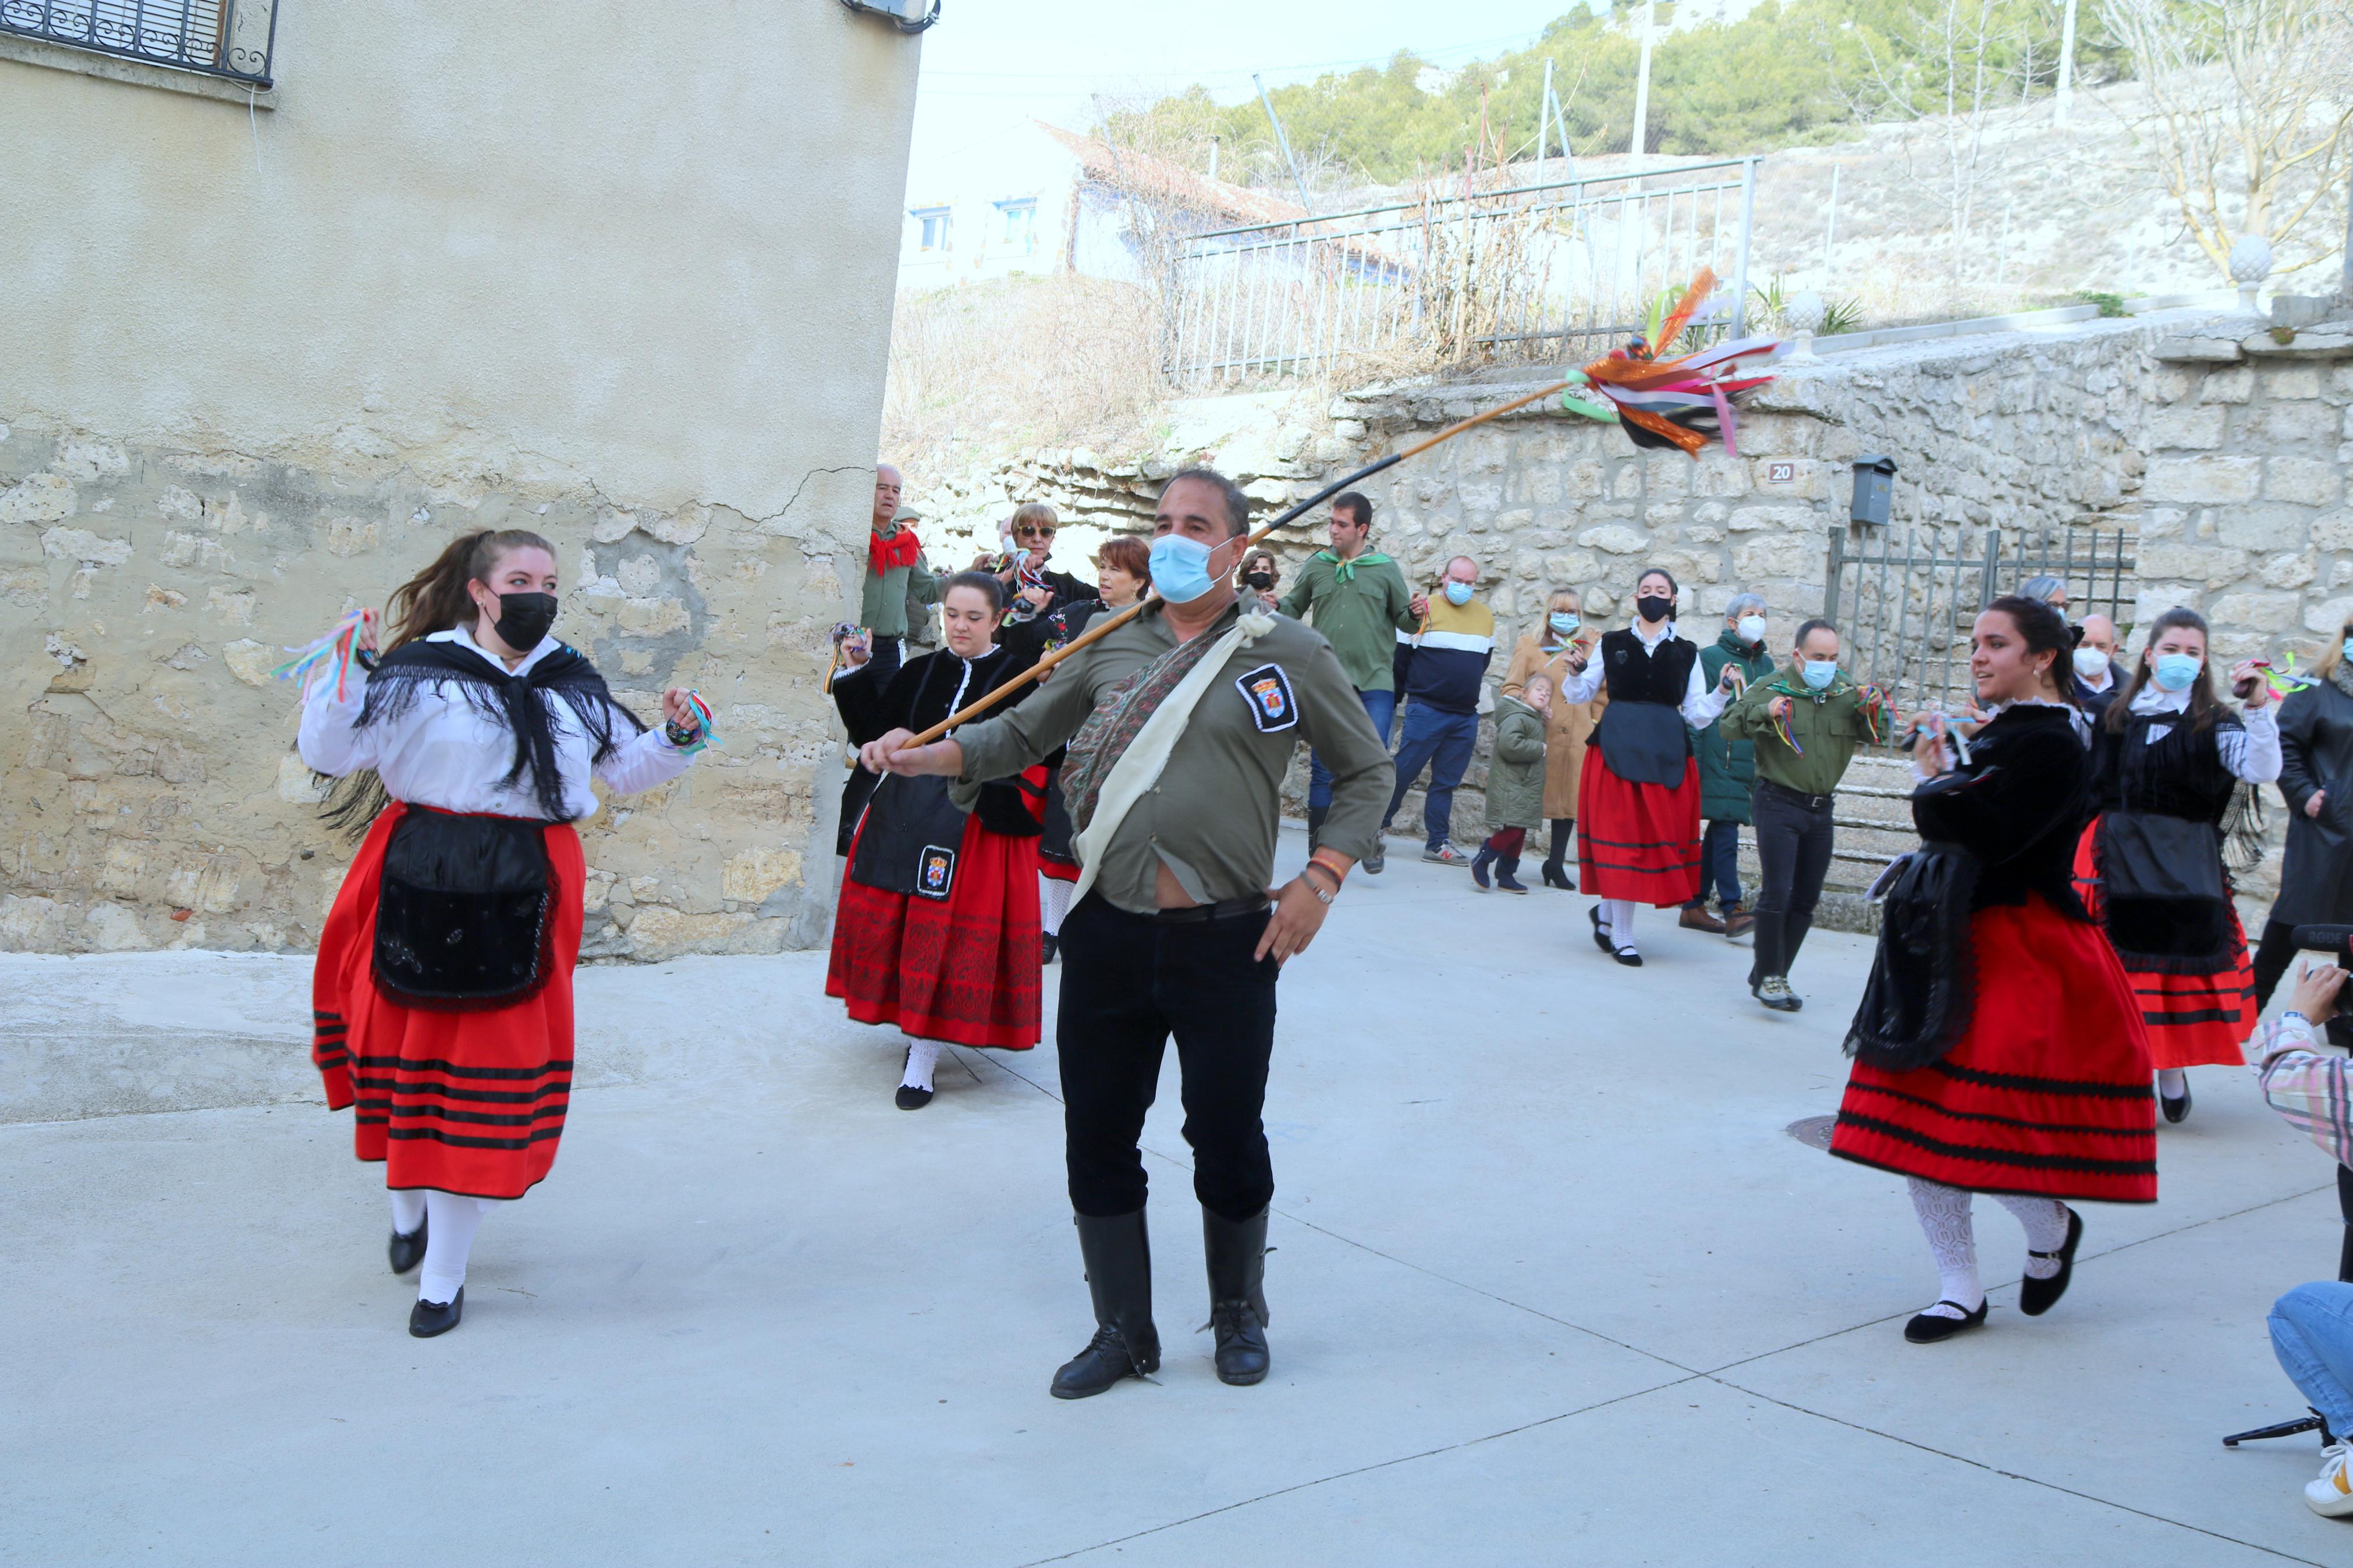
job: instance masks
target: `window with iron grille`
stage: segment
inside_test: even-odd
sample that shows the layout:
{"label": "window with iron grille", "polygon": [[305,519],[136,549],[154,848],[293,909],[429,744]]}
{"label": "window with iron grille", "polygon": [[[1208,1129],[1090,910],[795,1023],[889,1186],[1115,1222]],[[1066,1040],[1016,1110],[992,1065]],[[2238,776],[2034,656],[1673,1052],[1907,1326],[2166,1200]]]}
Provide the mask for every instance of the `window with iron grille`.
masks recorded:
{"label": "window with iron grille", "polygon": [[276,0],[0,0],[0,31],[121,58],[214,76],[264,88],[270,87]]}

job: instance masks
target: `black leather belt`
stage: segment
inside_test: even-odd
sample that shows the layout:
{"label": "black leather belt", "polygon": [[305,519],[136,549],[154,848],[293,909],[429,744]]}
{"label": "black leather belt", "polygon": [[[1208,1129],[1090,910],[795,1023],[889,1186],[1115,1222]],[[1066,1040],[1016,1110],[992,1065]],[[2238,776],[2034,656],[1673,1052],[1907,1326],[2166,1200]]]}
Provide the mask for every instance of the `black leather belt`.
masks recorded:
{"label": "black leather belt", "polygon": [[1777,796],[1812,811],[1818,811],[1830,807],[1835,797],[1831,795],[1808,795],[1783,786],[1768,779],[1759,778],[1757,788],[1772,791]]}
{"label": "black leather belt", "polygon": [[1262,912],[1270,906],[1263,894],[1219,903],[1157,910],[1155,919],[1168,923],[1196,923],[1250,916]]}

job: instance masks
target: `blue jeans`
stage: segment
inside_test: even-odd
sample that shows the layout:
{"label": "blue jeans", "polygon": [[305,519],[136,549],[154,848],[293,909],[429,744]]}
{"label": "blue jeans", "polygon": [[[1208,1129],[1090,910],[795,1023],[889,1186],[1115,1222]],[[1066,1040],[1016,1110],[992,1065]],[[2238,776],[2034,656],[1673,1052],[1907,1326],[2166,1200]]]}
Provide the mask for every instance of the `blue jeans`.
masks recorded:
{"label": "blue jeans", "polygon": [[1711,820],[1706,823],[1701,847],[1699,884],[1696,897],[1686,908],[1701,909],[1705,906],[1712,889],[1719,895],[1724,907],[1729,908],[1742,901],[1737,857],[1739,823],[1728,820]]}
{"label": "blue jeans", "polygon": [[[1396,704],[1396,693],[1388,690],[1358,690],[1358,695],[1385,750],[1390,742],[1390,730]],[[1323,762],[1320,752],[1311,751],[1311,779],[1307,803],[1312,809],[1326,809],[1331,803],[1333,776]]]}
{"label": "blue jeans", "polygon": [[2268,1320],[2274,1352],[2280,1365],[2314,1407],[2327,1419],[2330,1432],[2341,1441],[2353,1430],[2353,1284],[2327,1281],[2301,1284],[2277,1300]]}
{"label": "blue jeans", "polygon": [[1408,708],[1403,727],[1403,738],[1395,757],[1396,786],[1382,824],[1387,827],[1409,789],[1427,765],[1431,773],[1423,813],[1427,847],[1434,849],[1450,838],[1451,799],[1472,756],[1478,728],[1477,713],[1451,713],[1417,700]]}

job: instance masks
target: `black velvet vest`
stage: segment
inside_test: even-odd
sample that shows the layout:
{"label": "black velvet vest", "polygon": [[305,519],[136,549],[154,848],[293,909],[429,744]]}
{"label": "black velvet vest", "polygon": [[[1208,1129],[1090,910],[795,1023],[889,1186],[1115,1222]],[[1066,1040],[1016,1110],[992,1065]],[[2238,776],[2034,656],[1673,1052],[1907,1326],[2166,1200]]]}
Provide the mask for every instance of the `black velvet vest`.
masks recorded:
{"label": "black velvet vest", "polygon": [[1688,693],[1689,679],[1700,651],[1696,644],[1678,636],[1661,643],[1653,655],[1630,628],[1605,633],[1599,645],[1608,694],[1612,703],[1631,702],[1662,704],[1679,709]]}
{"label": "black velvet vest", "polygon": [[[2129,714],[2121,731],[2111,731],[2105,721],[2096,726],[2094,738],[2094,796],[2098,811],[2127,809],[2220,825],[2228,809],[2238,782],[2221,760],[2220,736],[2244,727],[2237,716],[2220,712],[2203,731],[2194,728],[2189,713]],[[2156,724],[2170,725],[2170,731],[2152,744],[2147,733]]]}

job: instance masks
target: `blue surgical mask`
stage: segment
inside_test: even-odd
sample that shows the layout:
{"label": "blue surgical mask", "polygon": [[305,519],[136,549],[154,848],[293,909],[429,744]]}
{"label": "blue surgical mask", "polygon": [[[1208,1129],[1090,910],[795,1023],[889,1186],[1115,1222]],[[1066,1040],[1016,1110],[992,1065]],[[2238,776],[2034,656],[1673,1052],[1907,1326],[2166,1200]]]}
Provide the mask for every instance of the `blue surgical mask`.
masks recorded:
{"label": "blue surgical mask", "polygon": [[1177,604],[1189,603],[1209,591],[1213,584],[1208,567],[1212,548],[1174,532],[1154,538],[1148,553],[1151,584],[1164,600]]}
{"label": "blue surgical mask", "polygon": [[1458,606],[1465,605],[1471,600],[1474,590],[1472,584],[1457,581],[1450,581],[1444,584],[1444,595],[1451,604]]}
{"label": "blue surgical mask", "polygon": [[1835,660],[1807,660],[1802,663],[1802,679],[1809,689],[1819,691],[1828,689],[1838,672],[1838,666]]}
{"label": "blue surgical mask", "polygon": [[1573,635],[1581,626],[1581,619],[1576,613],[1563,612],[1553,612],[1548,616],[1548,624],[1553,631],[1564,637]]}
{"label": "blue surgical mask", "polygon": [[2154,679],[2159,687],[2168,692],[2178,692],[2189,688],[2203,667],[2203,660],[2185,654],[2166,654],[2156,658],[2153,668]]}
{"label": "blue surgical mask", "polygon": [[2341,645],[2343,656],[2346,659],[2353,660],[2353,637],[2347,637]]}

